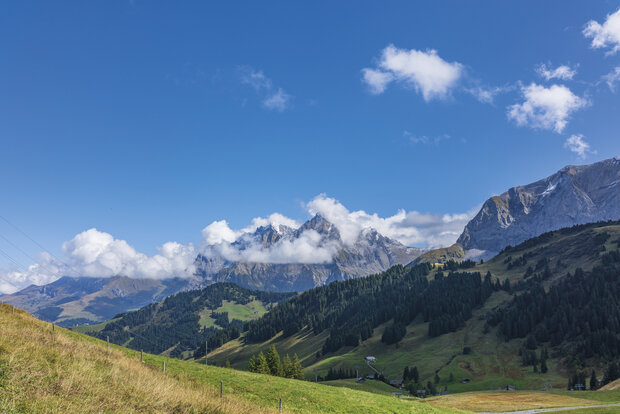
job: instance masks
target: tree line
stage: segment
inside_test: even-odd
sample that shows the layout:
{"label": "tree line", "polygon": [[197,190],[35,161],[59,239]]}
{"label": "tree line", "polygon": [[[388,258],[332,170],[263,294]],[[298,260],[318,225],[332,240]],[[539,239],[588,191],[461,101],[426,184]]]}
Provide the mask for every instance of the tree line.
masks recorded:
{"label": "tree line", "polygon": [[302,380],[305,378],[301,363],[296,353],[294,354],[292,360],[287,353],[282,360],[274,345],[272,345],[267,352],[266,355],[260,352],[256,355],[252,355],[248,364],[248,371],[256,373],[265,374],[287,378],[298,379]]}

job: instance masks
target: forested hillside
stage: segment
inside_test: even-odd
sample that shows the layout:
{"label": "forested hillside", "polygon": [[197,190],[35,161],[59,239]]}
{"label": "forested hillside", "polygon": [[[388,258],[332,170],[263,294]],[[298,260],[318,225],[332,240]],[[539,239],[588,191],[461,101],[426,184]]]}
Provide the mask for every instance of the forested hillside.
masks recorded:
{"label": "forested hillside", "polygon": [[178,293],[158,303],[152,304],[137,311],[119,314],[110,322],[80,330],[104,340],[109,337],[110,341],[134,349],[159,354],[167,351],[172,357],[193,356],[193,351],[207,340],[217,338],[215,343],[220,344],[228,340],[238,337],[246,321],[258,318],[274,305],[291,297],[296,293],[277,293],[249,290],[230,283],[216,283],[204,289]]}
{"label": "forested hillside", "polygon": [[[246,368],[249,357],[275,344],[281,354],[297,352],[308,373],[316,368],[325,379],[332,372],[351,372],[353,366],[362,364],[366,355],[377,356],[379,366],[391,378],[402,378],[405,367],[418,367],[420,381],[458,389],[477,389],[491,385],[521,384],[525,387],[538,387],[542,373],[563,386],[575,372],[591,374],[589,367],[598,366],[600,375],[620,356],[618,324],[620,313],[618,282],[620,275],[619,254],[620,222],[603,222],[577,226],[544,234],[513,247],[508,247],[489,262],[449,261],[442,265],[420,264],[410,267],[396,266],[381,274],[361,279],[339,282],[305,292],[279,305],[261,318],[246,325],[247,332],[208,355],[211,360],[219,362],[229,359],[234,367]],[[459,378],[476,378],[475,382],[460,383]],[[203,355],[204,347],[195,354]]]}

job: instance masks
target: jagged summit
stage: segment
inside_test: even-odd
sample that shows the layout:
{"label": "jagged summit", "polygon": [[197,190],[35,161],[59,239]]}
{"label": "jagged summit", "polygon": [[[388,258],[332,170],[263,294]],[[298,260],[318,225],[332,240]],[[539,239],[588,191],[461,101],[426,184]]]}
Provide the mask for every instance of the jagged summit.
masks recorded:
{"label": "jagged summit", "polygon": [[365,229],[360,232],[355,242],[347,244],[342,240],[341,233],[336,226],[320,214],[317,214],[296,229],[280,225],[278,229],[270,225],[258,228],[254,233],[244,236],[233,245],[242,250],[256,248],[255,241],[263,248],[279,248],[278,243],[290,243],[286,246],[290,248],[308,231],[315,231],[320,237],[317,246],[328,249],[333,254],[325,261],[306,263],[292,260],[288,263],[276,263],[241,260],[227,260],[213,252],[200,255],[196,258],[197,275],[201,277],[208,283],[223,281],[230,281],[250,288],[280,291],[301,291],[337,280],[341,280],[381,272],[396,264],[405,264],[410,262],[422,253],[422,249],[408,247],[379,233],[373,229]]}
{"label": "jagged summit", "polygon": [[480,211],[467,225],[457,242],[467,250],[476,249],[496,252],[508,245],[514,245],[545,232],[575,225],[604,220],[616,220],[620,218],[620,156],[588,165],[566,166],[553,175],[528,185],[514,187],[499,196],[492,197],[486,201]]}

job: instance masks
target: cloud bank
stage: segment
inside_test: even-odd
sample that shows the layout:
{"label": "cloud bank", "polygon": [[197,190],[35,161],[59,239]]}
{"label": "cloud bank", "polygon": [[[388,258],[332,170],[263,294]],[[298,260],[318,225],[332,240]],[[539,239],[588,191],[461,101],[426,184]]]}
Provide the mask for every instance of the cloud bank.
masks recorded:
{"label": "cloud bank", "polygon": [[[461,214],[439,214],[400,210],[393,215],[384,217],[363,210],[351,211],[337,200],[322,194],[303,205],[308,217],[319,214],[335,226],[341,236],[341,240],[326,239],[313,229],[305,229],[293,237],[287,236],[301,227],[301,222],[278,213],[252,219],[248,225],[239,229],[232,229],[226,220],[213,221],[203,229],[199,246],[170,242],[163,244],[155,255],[149,255],[139,252],[126,241],[114,238],[111,234],[92,228],[81,233],[62,245],[62,256],[58,258],[45,253],[40,253],[38,262],[21,271],[0,271],[0,293],[11,293],[32,284],[41,285],[50,283],[62,276],[110,277],[120,275],[136,278],[164,279],[174,277],[188,278],[194,274],[194,260],[199,253],[209,256],[217,256],[229,261],[240,261],[262,263],[329,263],[342,247],[354,245],[362,232],[372,229],[407,246],[437,247],[450,245],[455,242],[466,224],[475,215],[477,209]],[[274,243],[265,243],[260,234],[256,234],[258,227],[272,226],[280,235],[280,239]]]}
{"label": "cloud bank", "polygon": [[52,282],[62,276],[110,277],[120,275],[136,278],[164,279],[174,277],[190,277],[194,272],[193,264],[196,252],[192,244],[185,245],[175,242],[167,242],[160,247],[158,253],[151,256],[138,252],[124,240],[115,239],[112,235],[93,228],[76,235],[73,239],[63,244],[62,249],[62,258],[55,257],[45,252],[40,254],[38,263],[31,265],[24,271],[4,272],[4,275],[0,274],[0,292],[8,293],[32,284],[40,285]]}

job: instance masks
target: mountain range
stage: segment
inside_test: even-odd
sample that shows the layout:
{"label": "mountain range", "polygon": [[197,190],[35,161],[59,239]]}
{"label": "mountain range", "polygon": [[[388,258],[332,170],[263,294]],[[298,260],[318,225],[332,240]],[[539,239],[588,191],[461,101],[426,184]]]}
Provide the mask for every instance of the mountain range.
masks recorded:
{"label": "mountain range", "polygon": [[299,239],[305,232],[313,231],[322,237],[319,246],[332,245],[335,252],[332,260],[325,263],[263,263],[239,261],[228,261],[217,255],[211,256],[199,255],[196,260],[197,270],[196,275],[202,278],[206,283],[219,282],[232,282],[248,288],[275,291],[302,291],[338,280],[344,280],[381,272],[396,264],[407,264],[422,254],[424,249],[408,247],[397,241],[384,236],[373,229],[367,229],[361,232],[354,244],[348,246],[344,243],[337,227],[320,215],[316,215],[296,230],[283,225],[277,226],[271,225],[258,228],[253,234],[234,243],[234,247],[242,250],[257,243],[264,247],[271,247],[283,241]]}
{"label": "mountain range", "polygon": [[120,275],[110,278],[64,277],[46,286],[31,286],[14,294],[2,296],[2,301],[21,307],[43,319],[67,325],[97,322],[109,319],[116,314],[139,308],[177,292],[199,288],[218,282],[231,282],[247,288],[277,292],[303,291],[337,281],[360,277],[384,271],[394,265],[424,262],[434,263],[467,258],[490,258],[506,246],[513,245],[548,231],[589,222],[620,219],[620,158],[616,157],[589,165],[564,167],[555,174],[531,184],[515,187],[500,195],[489,198],[477,214],[467,225],[454,246],[431,251],[406,246],[371,229],[363,230],[353,243],[345,243],[338,228],[320,215],[316,215],[296,229],[282,225],[263,226],[231,243],[233,249],[242,254],[256,248],[271,249],[286,243],[294,243],[310,235],[319,239],[317,246],[331,252],[331,259],[311,261],[307,263],[289,262],[275,263],[226,257],[211,246],[195,258],[196,271],[192,277],[162,280],[132,279]]}

